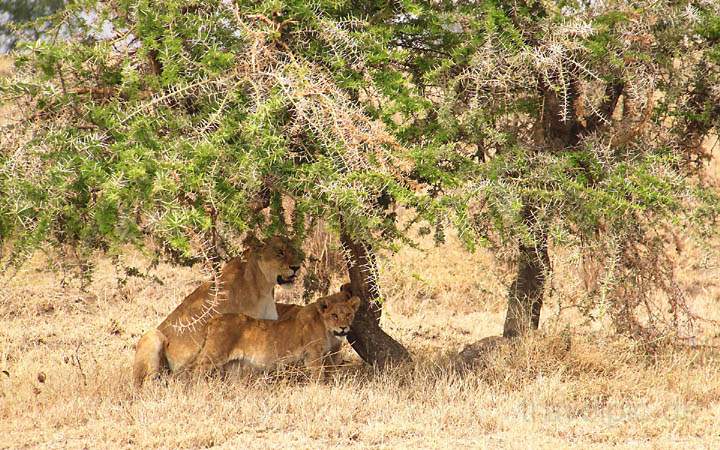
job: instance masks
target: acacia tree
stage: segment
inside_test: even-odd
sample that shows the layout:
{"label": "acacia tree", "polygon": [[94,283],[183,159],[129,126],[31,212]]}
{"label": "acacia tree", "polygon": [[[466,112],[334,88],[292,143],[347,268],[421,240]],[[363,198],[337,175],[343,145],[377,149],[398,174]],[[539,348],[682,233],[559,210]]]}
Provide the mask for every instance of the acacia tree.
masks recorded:
{"label": "acacia tree", "polygon": [[[424,162],[417,165],[424,182],[445,193],[445,201],[465,205],[469,220],[461,222],[460,234],[470,242],[484,241],[500,249],[512,249],[518,273],[509,290],[504,336],[515,336],[538,326],[547,277],[550,271],[549,244],[579,246],[605,267],[604,283],[596,284],[579,306],[587,312],[610,299],[610,311],[621,331],[639,332],[660,324],[676,326],[694,317],[674,279],[673,264],[664,247],[671,234],[667,225],[681,224],[685,230],[707,231],[714,222],[718,206],[716,192],[696,177],[709,155],[701,142],[720,122],[720,28],[719,3],[704,0],[672,2],[578,1],[488,1],[476,2],[420,2],[394,26],[396,45],[407,50],[404,61],[423,102],[412,106],[395,130],[407,138],[423,142]],[[669,318],[652,298],[660,290],[670,303]],[[642,326],[636,316],[638,308],[648,319]]]}
{"label": "acacia tree", "polygon": [[[380,311],[374,251],[404,238],[395,222],[391,207],[401,205],[413,208],[427,202],[426,195],[410,187],[411,155],[362,104],[360,97],[371,92],[375,102],[383,98],[382,76],[368,76],[373,58],[382,59],[386,43],[383,33],[374,34],[366,22],[346,17],[352,12],[336,2],[312,3],[143,0],[74,2],[50,19],[53,29],[66,29],[67,39],[46,39],[26,44],[15,55],[16,75],[2,84],[3,99],[16,103],[17,116],[3,133],[0,178],[0,233],[9,249],[3,264],[16,264],[40,245],[70,246],[82,252],[97,249],[116,254],[127,242],[168,256],[179,262],[192,262],[249,231],[268,235],[277,232],[292,234],[300,242],[315,218],[321,218],[342,238],[353,288],[364,300],[350,334],[351,344],[366,361],[380,365],[409,358],[406,350],[379,328]],[[292,219],[286,223],[283,204],[293,203]]]}

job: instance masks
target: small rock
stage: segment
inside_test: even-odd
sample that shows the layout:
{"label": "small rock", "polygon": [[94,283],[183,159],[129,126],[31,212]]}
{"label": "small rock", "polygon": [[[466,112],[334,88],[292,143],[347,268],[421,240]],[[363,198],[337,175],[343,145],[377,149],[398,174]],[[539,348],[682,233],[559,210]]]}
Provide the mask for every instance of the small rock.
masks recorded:
{"label": "small rock", "polygon": [[44,383],[46,380],[46,374],[43,372],[39,372],[37,375],[37,379],[40,383]]}
{"label": "small rock", "polygon": [[461,362],[470,365],[474,364],[483,358],[487,356],[488,353],[494,350],[507,341],[507,339],[501,336],[489,336],[471,344],[465,345],[463,349],[459,352],[458,356]]}

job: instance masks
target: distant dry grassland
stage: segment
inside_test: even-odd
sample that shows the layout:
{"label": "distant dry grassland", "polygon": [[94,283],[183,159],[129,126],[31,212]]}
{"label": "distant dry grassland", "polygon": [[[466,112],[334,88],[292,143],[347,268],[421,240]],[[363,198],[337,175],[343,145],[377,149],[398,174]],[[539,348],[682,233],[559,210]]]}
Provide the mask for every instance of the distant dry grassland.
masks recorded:
{"label": "distant dry grassland", "polygon": [[[414,364],[383,373],[374,373],[347,349],[348,364],[322,383],[307,382],[300,376],[287,374],[249,378],[237,376],[191,382],[169,379],[138,392],[131,387],[130,368],[133,348],[140,334],[156,324],[204,278],[199,268],[188,269],[161,265],[152,272],[160,281],[131,277],[124,282],[108,259],[99,259],[95,277],[84,293],[72,279],[62,287],[62,271],[51,271],[53,261],[40,255],[5,285],[0,301],[0,409],[0,448],[509,448],[720,448],[720,356],[712,347],[688,348],[660,345],[650,350],[631,341],[613,337],[603,325],[583,325],[573,314],[558,314],[552,299],[543,318],[543,332],[511,345],[500,345],[473,367],[461,369],[454,362],[462,346],[502,331],[505,291],[513,273],[486,253],[467,254],[454,240],[438,249],[426,242],[425,251],[408,249],[381,259],[382,283],[387,300],[383,326],[413,351]],[[718,311],[718,264],[692,265],[701,257],[696,253],[681,261],[684,289],[692,289],[694,305],[704,312]],[[555,286],[572,285],[575,272],[558,257]],[[718,330],[707,324],[697,336],[704,342],[712,342]],[[131,255],[124,263],[144,268],[147,260]],[[281,292],[282,299],[298,300],[299,288]]]}

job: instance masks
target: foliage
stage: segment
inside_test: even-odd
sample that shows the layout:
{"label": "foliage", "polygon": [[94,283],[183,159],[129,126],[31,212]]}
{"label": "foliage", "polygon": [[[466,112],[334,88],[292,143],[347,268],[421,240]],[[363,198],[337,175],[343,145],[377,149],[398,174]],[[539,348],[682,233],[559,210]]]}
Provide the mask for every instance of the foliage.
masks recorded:
{"label": "foliage", "polygon": [[[700,143],[718,123],[720,44],[717,2],[698,0],[667,2],[582,1],[380,2],[275,2],[85,0],[76,2],[50,20],[55,30],[73,23],[68,40],[28,42],[16,55],[17,74],[2,83],[3,98],[17,102],[25,113],[3,134],[0,176],[0,232],[18,257],[46,242],[114,250],[127,241],[143,246],[150,239],[179,259],[196,257],[203,242],[216,239],[226,242],[257,226],[269,233],[290,228],[300,239],[319,217],[336,230],[344,228],[355,238],[382,248],[408,241],[408,224],[398,224],[394,211],[401,206],[415,216],[408,219],[441,241],[448,226],[456,228],[467,246],[491,245],[511,256],[518,243],[529,246],[546,239],[559,245],[620,244],[603,250],[620,256],[650,237],[656,224],[670,222],[704,226],[714,223],[718,210],[716,194],[695,177],[708,157]],[[294,213],[288,223],[281,218],[286,199],[292,199]]]}
{"label": "foliage", "polygon": [[[713,226],[718,212],[717,192],[697,179],[710,155],[702,140],[720,123],[717,19],[720,9],[715,1],[658,2],[504,2],[488,1],[475,4],[432,2],[419,6],[414,15],[398,26],[398,46],[410,49],[403,64],[416,68],[414,82],[426,103],[408,114],[396,131],[422,145],[420,149],[424,181],[446,192],[445,202],[466,205],[467,221],[456,224],[469,245],[481,239],[512,253],[517,241],[526,246],[564,245],[586,247],[588,256],[607,262],[603,269],[608,291],[591,291],[581,306],[587,312],[596,309],[587,306],[609,301],[603,292],[609,292],[619,330],[639,332],[636,310],[659,292],[666,297],[674,314],[693,316],[674,280],[672,261],[666,256],[664,242],[672,239],[672,225],[699,232]],[[647,317],[664,315],[655,303],[642,313]],[[442,168],[440,177],[432,171]]]}
{"label": "foliage", "polygon": [[[349,233],[370,242],[392,241],[401,233],[376,199],[389,196],[395,205],[412,205],[424,196],[407,188],[407,153],[379,121],[365,111],[357,98],[362,89],[383,90],[358,76],[368,48],[383,44],[370,34],[351,35],[363,23],[354,19],[340,20],[344,12],[333,10],[333,4],[235,4],[219,1],[191,5],[177,1],[156,2],[76,3],[54,19],[55,28],[70,20],[80,21],[73,38],[59,42],[33,42],[17,55],[17,76],[2,85],[6,97],[19,101],[28,113],[12,126],[3,143],[2,232],[19,254],[44,242],[69,243],[113,250],[127,241],[141,245],[150,237],[171,253],[189,259],[209,232],[224,234],[228,240],[260,225],[269,234],[287,226],[282,219],[283,197],[294,200],[293,230],[300,238],[311,223],[306,217],[321,217],[337,229],[342,218]],[[110,27],[114,34],[102,39],[84,39]],[[269,204],[275,214],[269,219],[258,211]]]}

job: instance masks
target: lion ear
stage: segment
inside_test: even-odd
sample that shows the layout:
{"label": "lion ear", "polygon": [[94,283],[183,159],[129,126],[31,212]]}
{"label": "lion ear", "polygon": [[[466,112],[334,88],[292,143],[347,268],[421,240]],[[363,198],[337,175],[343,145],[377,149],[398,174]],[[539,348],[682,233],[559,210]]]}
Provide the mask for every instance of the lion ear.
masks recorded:
{"label": "lion ear", "polygon": [[258,240],[254,234],[248,234],[246,238],[243,240],[243,244],[245,248],[255,251],[259,250],[262,246],[262,243],[259,239]]}
{"label": "lion ear", "polygon": [[356,297],[352,297],[349,301],[349,305],[352,306],[350,307],[357,311],[358,307],[359,308],[361,301],[359,297],[355,296]]}
{"label": "lion ear", "polygon": [[340,287],[340,291],[343,292],[347,293],[351,295],[352,295],[352,288],[351,283],[345,283]]}
{"label": "lion ear", "polygon": [[318,306],[321,312],[325,312],[327,310],[328,306],[327,301],[325,300],[319,300],[318,302]]}

